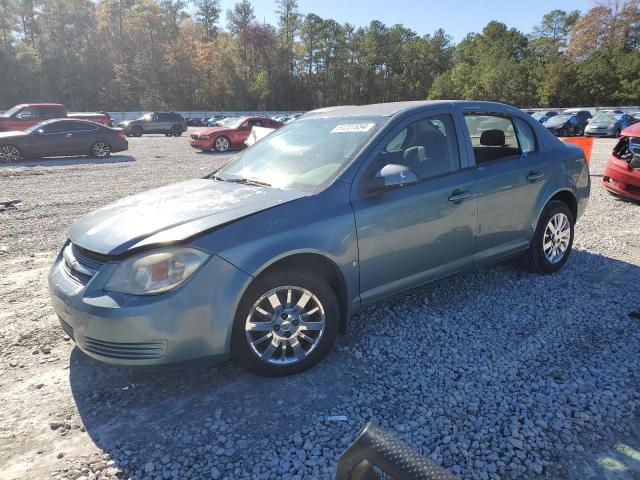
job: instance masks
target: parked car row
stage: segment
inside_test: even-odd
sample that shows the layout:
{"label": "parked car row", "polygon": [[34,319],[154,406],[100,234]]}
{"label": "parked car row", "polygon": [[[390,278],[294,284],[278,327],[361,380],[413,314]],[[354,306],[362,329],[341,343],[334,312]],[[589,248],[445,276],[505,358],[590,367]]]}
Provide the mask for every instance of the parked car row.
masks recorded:
{"label": "parked car row", "polygon": [[617,138],[623,129],[640,121],[640,112],[626,113],[620,109],[613,109],[601,110],[594,113],[593,109],[581,108],[570,108],[560,113],[554,110],[526,111],[555,135],[564,137],[575,136],[597,136]]}

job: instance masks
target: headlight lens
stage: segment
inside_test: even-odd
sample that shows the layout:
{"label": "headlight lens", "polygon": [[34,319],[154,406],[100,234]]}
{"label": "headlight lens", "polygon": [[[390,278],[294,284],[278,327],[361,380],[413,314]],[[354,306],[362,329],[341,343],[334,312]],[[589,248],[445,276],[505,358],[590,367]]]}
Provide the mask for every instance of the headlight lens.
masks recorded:
{"label": "headlight lens", "polygon": [[176,288],[186,281],[195,271],[209,259],[209,255],[197,249],[185,247],[169,247],[164,249],[145,252],[126,259],[116,268],[105,286],[105,290],[137,295],[155,294],[168,291]]}

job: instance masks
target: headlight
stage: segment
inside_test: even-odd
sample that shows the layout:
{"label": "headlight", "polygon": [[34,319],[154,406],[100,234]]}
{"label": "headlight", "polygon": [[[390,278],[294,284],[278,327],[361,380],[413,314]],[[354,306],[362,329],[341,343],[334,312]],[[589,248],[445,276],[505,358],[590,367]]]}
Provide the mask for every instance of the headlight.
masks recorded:
{"label": "headlight", "polygon": [[144,252],[126,259],[116,268],[104,288],[109,291],[138,295],[156,294],[174,289],[181,285],[209,259],[209,255],[197,249],[185,247],[170,247],[163,249]]}

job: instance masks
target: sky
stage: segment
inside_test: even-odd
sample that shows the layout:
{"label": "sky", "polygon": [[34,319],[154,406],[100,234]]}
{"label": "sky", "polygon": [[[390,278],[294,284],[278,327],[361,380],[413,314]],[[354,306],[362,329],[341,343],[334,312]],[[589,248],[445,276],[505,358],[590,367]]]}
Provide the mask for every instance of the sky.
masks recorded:
{"label": "sky", "polygon": [[[464,38],[468,32],[479,32],[490,20],[497,20],[528,34],[535,25],[539,23],[545,13],[555,9],[587,11],[592,5],[592,0],[537,0],[533,1],[513,0],[447,0],[298,0],[300,12],[304,14],[314,13],[324,18],[330,18],[342,23],[349,22],[357,27],[368,25],[371,20],[379,20],[389,26],[400,23],[422,35],[433,32],[441,27],[457,42]],[[276,25],[277,20],[275,0],[251,0],[257,20]],[[221,24],[226,27],[226,11],[234,6],[235,0],[221,0],[222,13]]]}

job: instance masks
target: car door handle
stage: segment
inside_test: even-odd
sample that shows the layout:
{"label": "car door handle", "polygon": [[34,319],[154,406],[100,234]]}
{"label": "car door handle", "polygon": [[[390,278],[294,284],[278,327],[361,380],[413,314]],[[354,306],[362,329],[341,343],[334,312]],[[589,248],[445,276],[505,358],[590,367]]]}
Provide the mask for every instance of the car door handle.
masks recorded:
{"label": "car door handle", "polygon": [[449,201],[457,204],[467,199],[473,198],[476,195],[472,192],[468,191],[454,191],[451,196],[447,197]]}
{"label": "car door handle", "polygon": [[544,177],[544,173],[540,171],[531,171],[526,177],[527,181],[532,183]]}

